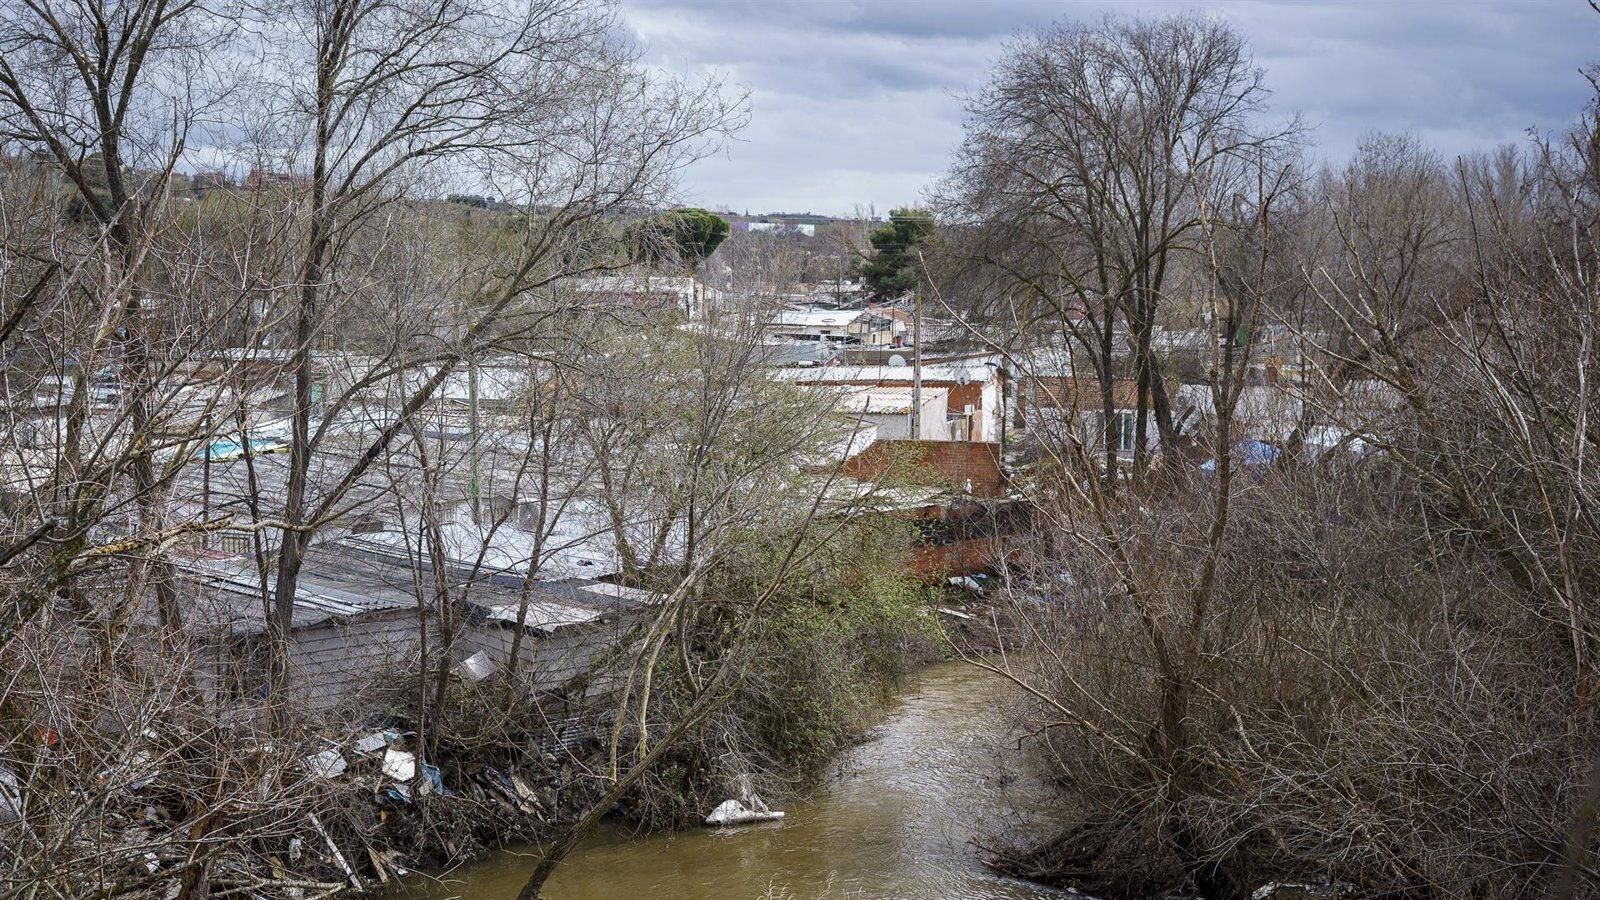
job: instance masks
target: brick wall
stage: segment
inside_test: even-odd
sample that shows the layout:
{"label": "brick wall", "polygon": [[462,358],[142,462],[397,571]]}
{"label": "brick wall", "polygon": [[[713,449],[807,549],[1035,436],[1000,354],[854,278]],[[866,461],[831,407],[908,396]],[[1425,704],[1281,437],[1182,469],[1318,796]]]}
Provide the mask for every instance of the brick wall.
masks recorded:
{"label": "brick wall", "polygon": [[998,544],[993,538],[973,538],[947,544],[917,547],[913,552],[911,567],[916,576],[925,581],[935,583],[953,576],[961,576],[993,571],[998,555]]}
{"label": "brick wall", "polygon": [[999,497],[1005,494],[1004,476],[1000,468],[1000,444],[995,442],[904,440],[877,440],[864,451],[849,459],[845,465],[845,475],[862,480],[876,480],[886,475],[913,483],[963,488],[970,479],[972,495],[979,497]]}

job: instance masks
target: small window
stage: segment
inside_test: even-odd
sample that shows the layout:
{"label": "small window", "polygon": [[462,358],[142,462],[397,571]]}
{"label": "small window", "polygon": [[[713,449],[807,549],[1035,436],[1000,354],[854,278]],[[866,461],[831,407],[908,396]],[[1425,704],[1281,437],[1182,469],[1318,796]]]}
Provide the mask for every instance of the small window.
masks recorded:
{"label": "small window", "polygon": [[1117,412],[1112,419],[1117,451],[1125,453],[1133,453],[1136,443],[1136,418],[1133,412]]}
{"label": "small window", "polygon": [[227,554],[241,556],[250,554],[253,549],[250,534],[246,531],[239,529],[223,529],[218,535],[217,541],[218,549]]}

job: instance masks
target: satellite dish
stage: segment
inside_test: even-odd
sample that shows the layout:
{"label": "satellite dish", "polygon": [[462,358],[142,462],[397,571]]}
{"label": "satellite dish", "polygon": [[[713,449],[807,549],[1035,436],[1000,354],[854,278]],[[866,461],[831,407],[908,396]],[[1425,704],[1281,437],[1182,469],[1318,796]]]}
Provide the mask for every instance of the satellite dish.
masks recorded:
{"label": "satellite dish", "polygon": [[887,361],[888,366],[893,367],[904,367],[908,364],[902,355],[895,354],[889,357]]}

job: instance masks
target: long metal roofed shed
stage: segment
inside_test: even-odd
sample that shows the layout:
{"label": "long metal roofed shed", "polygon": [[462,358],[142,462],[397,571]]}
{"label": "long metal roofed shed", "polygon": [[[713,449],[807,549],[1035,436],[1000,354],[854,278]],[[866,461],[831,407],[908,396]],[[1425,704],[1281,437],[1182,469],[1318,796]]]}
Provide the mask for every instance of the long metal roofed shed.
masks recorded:
{"label": "long metal roofed shed", "polygon": [[[309,553],[294,600],[289,651],[288,689],[300,703],[357,717],[381,705],[394,673],[415,667],[419,637],[418,606],[411,568],[393,560],[326,546]],[[530,584],[524,642],[513,641],[522,591],[486,577],[471,583],[465,616],[456,622],[455,663],[484,650],[496,666],[505,664],[515,643],[525,684],[536,689],[551,687],[579,673],[628,629],[626,612],[659,602],[658,594],[580,577]],[[191,586],[188,622],[202,659],[202,688],[221,705],[265,696],[265,607],[262,583],[253,567],[236,558],[229,563],[198,560],[185,568]],[[277,579],[267,576],[265,596],[274,594]],[[466,580],[452,577],[458,591]],[[430,618],[430,641],[436,626]]]}
{"label": "long metal roofed shed", "polygon": [[[325,711],[341,707],[354,715],[378,700],[371,692],[390,674],[412,665],[418,640],[416,602],[408,580],[335,550],[319,548],[309,553],[297,588],[292,612],[286,688],[295,700]],[[264,586],[252,564],[236,558],[226,561],[197,561],[185,567],[189,601],[186,621],[201,659],[201,690],[221,706],[266,696],[266,601],[276,593],[276,578],[269,574]]]}
{"label": "long metal roofed shed", "polygon": [[[363,614],[416,607],[414,598],[370,593],[360,594],[318,584],[309,584],[303,580],[296,591],[291,628],[298,629],[338,620],[346,620]],[[218,612],[237,613],[215,624],[225,624],[233,634],[251,634],[264,632],[261,584],[250,574],[209,576],[203,582],[218,591],[219,597],[239,602],[230,609],[219,603]],[[269,576],[267,583],[268,594],[276,593],[276,577]]]}

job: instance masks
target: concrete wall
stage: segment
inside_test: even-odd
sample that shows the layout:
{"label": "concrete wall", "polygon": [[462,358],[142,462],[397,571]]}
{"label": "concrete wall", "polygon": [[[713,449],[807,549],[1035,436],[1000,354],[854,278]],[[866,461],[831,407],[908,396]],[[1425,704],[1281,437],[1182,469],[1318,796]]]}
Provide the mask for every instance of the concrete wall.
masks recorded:
{"label": "concrete wall", "polygon": [[[949,409],[947,390],[928,388],[924,392],[918,438],[923,440],[950,441],[950,430],[946,420]],[[877,435],[884,439],[905,440],[911,438],[911,417],[909,412],[873,412],[869,410],[860,418],[877,426]]]}

